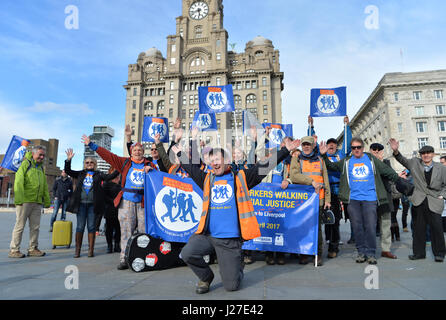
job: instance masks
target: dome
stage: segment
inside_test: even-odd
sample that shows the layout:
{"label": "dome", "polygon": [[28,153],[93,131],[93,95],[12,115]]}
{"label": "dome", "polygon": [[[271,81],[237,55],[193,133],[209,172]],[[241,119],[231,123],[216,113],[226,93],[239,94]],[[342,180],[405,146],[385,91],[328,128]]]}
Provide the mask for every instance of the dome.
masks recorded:
{"label": "dome", "polygon": [[161,57],[162,59],[162,54],[157,48],[154,47],[150,48],[150,49],[146,51],[146,57]]}
{"label": "dome", "polygon": [[247,47],[262,46],[271,46],[272,48],[272,41],[261,36],[258,36],[256,37],[247,43]]}

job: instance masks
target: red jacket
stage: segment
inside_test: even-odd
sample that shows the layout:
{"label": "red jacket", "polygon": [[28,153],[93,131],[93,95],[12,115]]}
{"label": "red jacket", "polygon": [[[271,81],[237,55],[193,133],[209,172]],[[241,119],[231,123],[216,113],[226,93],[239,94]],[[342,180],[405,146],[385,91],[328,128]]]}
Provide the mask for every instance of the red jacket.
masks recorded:
{"label": "red jacket", "polygon": [[[103,159],[119,172],[121,173],[121,188],[124,188],[125,186],[126,179],[128,172],[132,165],[131,157],[121,157],[114,154],[106,149],[102,148],[103,147],[98,147],[96,151],[102,159]],[[115,207],[118,207],[124,192],[121,190],[118,194],[114,200]],[[144,157],[144,167],[149,165],[156,169],[154,164],[150,161]],[[140,206],[144,207],[144,195]],[[126,162],[127,159],[127,164]]]}

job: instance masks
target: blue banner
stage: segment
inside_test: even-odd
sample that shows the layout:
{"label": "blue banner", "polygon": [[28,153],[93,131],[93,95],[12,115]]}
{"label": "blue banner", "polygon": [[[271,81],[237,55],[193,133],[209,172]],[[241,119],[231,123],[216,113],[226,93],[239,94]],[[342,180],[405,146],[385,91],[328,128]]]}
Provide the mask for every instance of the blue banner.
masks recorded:
{"label": "blue banner", "polygon": [[290,184],[288,188],[284,190],[277,184],[262,183],[250,191],[250,195],[252,200],[261,232],[261,237],[255,239],[247,242],[243,245],[243,249],[248,250],[285,252],[313,255],[317,255],[319,207],[319,196],[314,191],[313,186],[295,185]]}
{"label": "blue banner", "polygon": [[199,110],[200,114],[220,113],[227,112],[231,112],[235,111],[235,108],[232,85],[227,85],[225,86],[203,87],[199,87],[198,91],[199,95]]}
{"label": "blue banner", "polygon": [[169,143],[169,132],[168,119],[159,117],[144,117],[144,123],[142,137],[142,142],[154,142],[155,135],[159,133],[160,135],[160,141],[164,143]]}
{"label": "blue banner", "polygon": [[166,241],[186,243],[191,235],[196,232],[201,214],[202,210],[202,191],[191,178],[181,178],[177,176],[157,171],[150,171],[145,177],[145,189],[144,187],[146,233],[156,238],[160,238]]}
{"label": "blue banner", "polygon": [[293,126],[290,124],[280,124],[266,123],[261,124],[264,128],[268,127],[272,127],[269,136],[269,141],[266,146],[267,148],[279,146],[282,142],[283,139],[288,136],[291,137],[293,136]]}
{"label": "blue banner", "polygon": [[201,114],[198,112],[196,112],[193,121],[191,125],[191,129],[195,128],[196,127],[201,131],[213,131],[217,130],[217,124],[216,117],[214,113],[208,114]]}
{"label": "blue banner", "polygon": [[337,88],[329,89],[312,89],[311,94],[310,115],[313,117],[326,117],[347,116],[347,111],[346,86]]}
{"label": "blue banner", "polygon": [[26,152],[26,147],[29,145],[30,141],[14,135],[9,145],[2,162],[0,166],[15,172],[17,171],[21,164],[24,156]]}

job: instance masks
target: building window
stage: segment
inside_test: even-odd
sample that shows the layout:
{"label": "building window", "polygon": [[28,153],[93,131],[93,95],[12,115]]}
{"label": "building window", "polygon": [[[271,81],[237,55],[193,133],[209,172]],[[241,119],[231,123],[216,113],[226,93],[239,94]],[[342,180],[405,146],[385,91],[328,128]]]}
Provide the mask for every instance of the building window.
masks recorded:
{"label": "building window", "polygon": [[422,133],[426,132],[427,127],[427,123],[425,122],[416,122],[416,130],[418,133]]}
{"label": "building window", "polygon": [[189,118],[193,118],[194,116],[194,109],[189,109]]}
{"label": "building window", "polygon": [[436,114],[439,115],[444,115],[445,113],[445,106],[443,105],[437,105],[436,108]]}
{"label": "building window", "polygon": [[394,101],[399,101],[399,93],[394,93]]}
{"label": "building window", "polygon": [[203,30],[201,25],[197,25],[199,26],[196,26],[194,30],[195,32],[195,38],[202,38],[202,34]]}
{"label": "building window", "polygon": [[171,58],[171,65],[175,65],[176,61],[176,58]]}
{"label": "building window", "polygon": [[163,110],[165,105],[165,104],[164,100],[163,100],[159,101],[159,102],[157,106],[158,111],[159,110]]}
{"label": "building window", "polygon": [[132,107],[134,109],[136,109],[136,100],[133,100]]}
{"label": "building window", "polygon": [[241,105],[242,101],[241,100],[241,96],[239,95],[235,95],[234,98],[235,105]]}
{"label": "building window", "polygon": [[242,88],[242,82],[236,82],[236,88],[237,90],[241,90]]}
{"label": "building window", "polygon": [[195,94],[194,97],[194,102],[197,106],[198,104],[198,98],[199,100],[198,94]]}
{"label": "building window", "polygon": [[439,121],[438,124],[438,131],[442,132],[446,132],[446,121]]}
{"label": "building window", "polygon": [[180,28],[179,31],[180,36],[183,37],[184,32],[183,34],[183,28]]}
{"label": "building window", "polygon": [[446,149],[446,137],[440,137],[440,148],[442,149]]}
{"label": "building window", "polygon": [[443,90],[434,90],[434,95],[436,99],[443,99]]}
{"label": "building window", "polygon": [[136,120],[136,114],[134,113],[132,113],[132,122],[135,122]]}
{"label": "building window", "polygon": [[265,89],[263,92],[263,101],[266,101],[267,99],[267,92]]}
{"label": "building window", "polygon": [[216,55],[216,59],[217,61],[221,60],[221,53],[217,53]]}
{"label": "building window", "polygon": [[194,104],[194,95],[190,95],[189,98],[189,104],[192,105]]}
{"label": "building window", "polygon": [[176,52],[176,44],[172,44],[171,48],[171,52]]}
{"label": "building window", "polygon": [[174,104],[174,96],[172,93],[169,97],[169,104],[172,104],[170,105]]}
{"label": "building window", "polygon": [[268,78],[264,77],[262,79],[262,86],[266,86],[267,84],[267,79]]}
{"label": "building window", "polygon": [[263,114],[266,115],[268,114],[268,106],[264,105],[266,106],[263,106]]}
{"label": "building window", "polygon": [[221,41],[219,39],[217,40],[216,41],[216,46],[217,48],[221,46],[220,45]]}
{"label": "building window", "polygon": [[418,149],[420,149],[428,144],[428,138],[418,138]]}
{"label": "building window", "polygon": [[172,118],[173,116],[173,110],[171,107],[169,110],[169,118]]}
{"label": "building window", "polygon": [[401,133],[403,132],[403,123],[398,123],[398,132]]}
{"label": "building window", "polygon": [[218,77],[216,79],[216,84],[217,86],[221,86],[221,79],[222,78]]}
{"label": "building window", "polygon": [[419,106],[415,107],[415,112],[416,116],[423,116],[424,114],[424,107],[422,106]]}
{"label": "building window", "polygon": [[149,110],[153,110],[153,103],[150,101],[146,101],[148,102],[145,102],[144,106],[144,110],[146,111]]}
{"label": "building window", "polygon": [[246,89],[251,89],[251,81],[246,81],[245,86]]}
{"label": "building window", "polygon": [[397,117],[401,116],[401,108],[396,108],[396,116],[399,116]]}
{"label": "building window", "polygon": [[252,88],[255,89],[257,88],[257,81],[252,81]]}
{"label": "building window", "polygon": [[257,102],[256,97],[254,94],[249,94],[246,98],[246,103],[249,104],[255,103]]}
{"label": "building window", "polygon": [[268,123],[268,119],[264,119],[263,121],[264,123]]}
{"label": "building window", "polygon": [[263,56],[263,51],[257,51],[256,53],[255,51],[255,56],[258,57],[259,57]]}
{"label": "building window", "polygon": [[421,100],[421,93],[423,92],[419,91],[415,91],[414,90],[413,95],[414,100]]}
{"label": "building window", "polygon": [[217,129],[220,130],[221,126],[221,120],[219,119],[217,119]]}
{"label": "building window", "polygon": [[181,112],[181,118],[184,119],[186,118],[186,109],[182,109]]}
{"label": "building window", "polygon": [[133,88],[133,96],[137,96],[137,88]]}
{"label": "building window", "polygon": [[184,95],[183,94],[182,101],[182,105],[184,105],[182,106],[187,105],[187,97]]}
{"label": "building window", "polygon": [[170,90],[174,90],[174,82],[172,81],[170,81]]}

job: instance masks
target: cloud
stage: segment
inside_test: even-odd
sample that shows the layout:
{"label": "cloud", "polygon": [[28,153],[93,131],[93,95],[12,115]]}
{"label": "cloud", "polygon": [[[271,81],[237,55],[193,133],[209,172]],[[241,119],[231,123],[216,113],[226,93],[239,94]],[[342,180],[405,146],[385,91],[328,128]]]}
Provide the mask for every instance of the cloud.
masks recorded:
{"label": "cloud", "polygon": [[46,102],[35,102],[33,106],[26,108],[27,112],[28,111],[39,113],[65,113],[69,114],[88,115],[92,114],[94,111],[89,108],[88,104],[83,103],[81,104],[74,104],[66,103],[60,104],[48,101]]}

